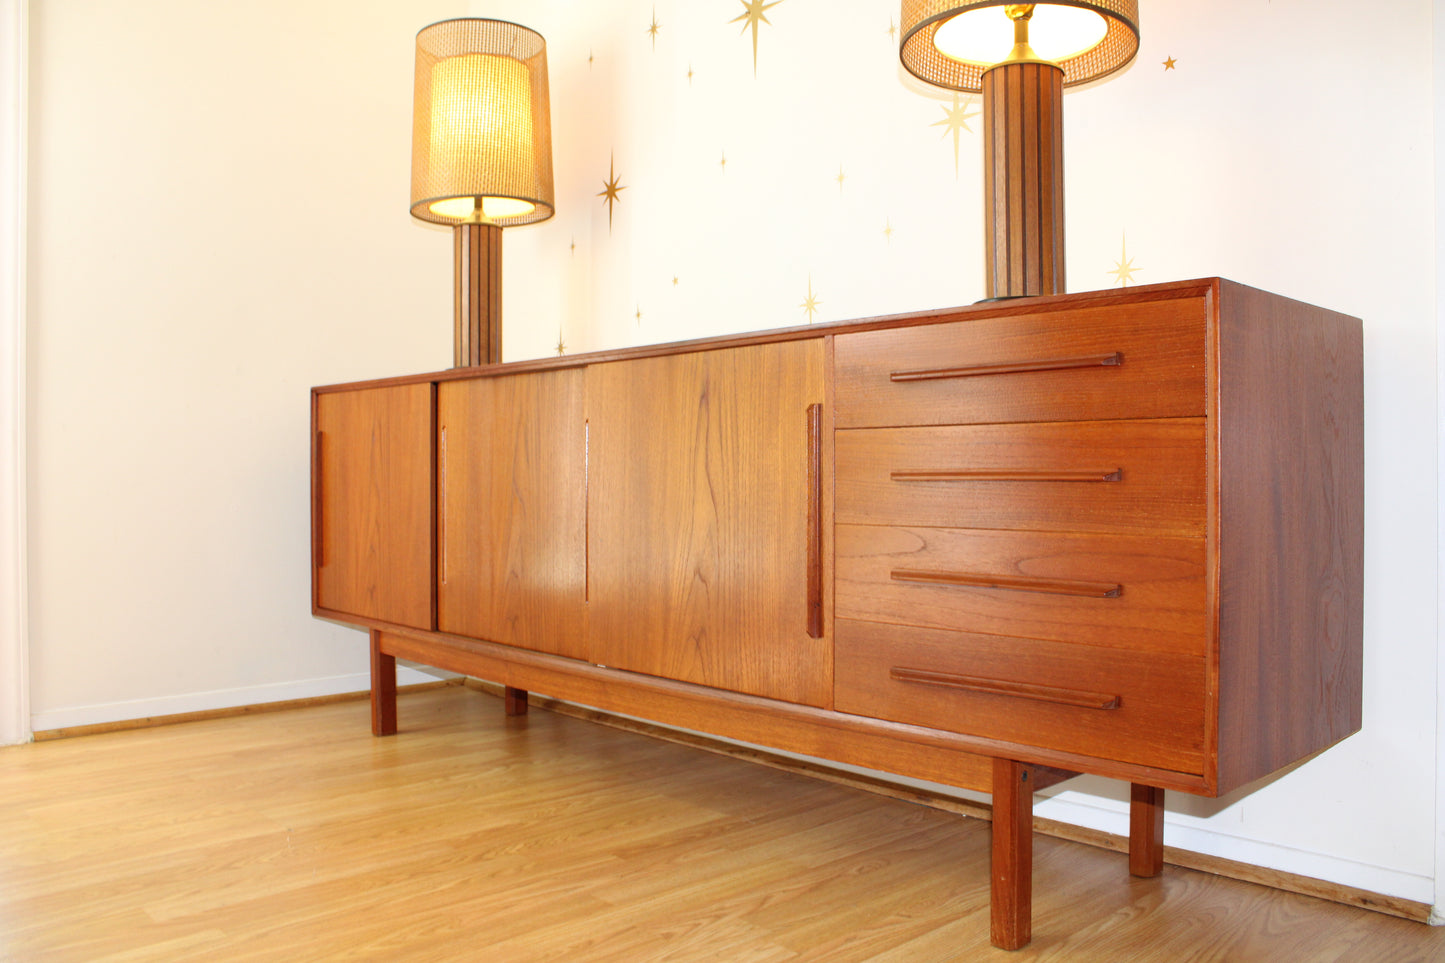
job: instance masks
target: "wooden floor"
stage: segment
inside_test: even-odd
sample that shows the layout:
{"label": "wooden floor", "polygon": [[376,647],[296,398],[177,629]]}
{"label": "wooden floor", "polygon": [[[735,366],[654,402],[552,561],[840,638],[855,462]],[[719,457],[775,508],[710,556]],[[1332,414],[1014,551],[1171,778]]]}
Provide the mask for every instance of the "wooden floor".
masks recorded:
{"label": "wooden floor", "polygon": [[400,736],[374,740],[366,703],[356,702],[0,749],[0,961],[319,959],[571,961],[899,961],[1366,961],[1445,960],[1445,930],[1173,867],[1156,880],[1132,880],[1120,855],[1044,837],[1036,838],[1034,943],[1017,954],[989,947],[987,823],[539,711],[507,720],[497,698],[459,686],[402,696]]}

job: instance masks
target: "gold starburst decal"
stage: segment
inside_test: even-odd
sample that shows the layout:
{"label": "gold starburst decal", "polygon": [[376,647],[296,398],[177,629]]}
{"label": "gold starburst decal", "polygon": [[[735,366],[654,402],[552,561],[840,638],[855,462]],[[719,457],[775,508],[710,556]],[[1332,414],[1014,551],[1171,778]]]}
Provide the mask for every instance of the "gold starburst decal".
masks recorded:
{"label": "gold starburst decal", "polygon": [[1166,71],[1176,69],[1177,59],[1170,57],[1163,61],[1162,63]]}
{"label": "gold starburst decal", "polygon": [[973,132],[968,122],[980,113],[976,110],[969,112],[972,105],[972,96],[960,102],[959,95],[954,94],[952,108],[940,105],[945,114],[945,118],[931,125],[945,127],[944,137],[952,132],[955,157],[955,174],[957,179],[959,173],[960,135],[962,131]]}
{"label": "gold starburst decal", "polygon": [[692,81],[695,74],[693,68],[691,64],[690,64],[686,75],[690,86],[692,83]]}
{"label": "gold starburst decal", "polygon": [[614,205],[620,200],[619,195],[620,191],[628,188],[620,184],[620,178],[615,175],[615,158],[610,158],[608,180],[604,182],[604,189],[596,195],[603,198],[608,208],[609,214],[609,234],[611,233],[613,217]]}
{"label": "gold starburst decal", "polygon": [[637,307],[635,315],[638,324],[640,325],[640,321],[643,315],[643,313],[640,308],[640,303]]}
{"label": "gold starburst decal", "polygon": [[807,313],[809,325],[814,322],[814,317],[818,310],[818,306],[822,303],[815,294],[811,286],[811,276],[808,277],[808,293],[806,299],[799,305]]}
{"label": "gold starburst decal", "polygon": [[897,28],[892,18],[890,16],[890,23],[888,33],[891,41],[896,39]]}
{"label": "gold starburst decal", "polygon": [[842,191],[846,177],[842,165],[840,165],[839,171],[835,179],[839,185],[840,193]]}
{"label": "gold starburst decal", "polygon": [[1133,260],[1127,256],[1127,240],[1126,235],[1121,235],[1122,239],[1121,248],[1121,257],[1113,271],[1107,272],[1114,276],[1121,287],[1126,287],[1133,279],[1133,274],[1141,269],[1134,267]]}
{"label": "gold starburst decal", "polygon": [[559,338],[556,347],[557,354],[560,356],[566,354],[566,346],[563,337],[562,329],[559,326]]}
{"label": "gold starburst decal", "polygon": [[725,152],[723,152],[721,157],[720,164],[723,174],[726,170],[726,166],[728,162]]}
{"label": "gold starburst decal", "polygon": [[783,0],[772,0],[768,3],[763,0],[738,0],[745,8],[744,13],[733,19],[730,23],[745,21],[743,32],[751,28],[754,66],[755,77],[757,72],[758,34],[760,24],[771,24],[765,15],[766,11],[785,1]]}
{"label": "gold starburst decal", "polygon": [[885,227],[883,230],[886,240],[891,244],[891,240],[894,230],[891,225],[891,218],[885,221]]}
{"label": "gold starburst decal", "polygon": [[655,53],[656,41],[660,26],[656,17],[655,5],[653,10],[651,23],[647,31],[651,38],[653,50]]}

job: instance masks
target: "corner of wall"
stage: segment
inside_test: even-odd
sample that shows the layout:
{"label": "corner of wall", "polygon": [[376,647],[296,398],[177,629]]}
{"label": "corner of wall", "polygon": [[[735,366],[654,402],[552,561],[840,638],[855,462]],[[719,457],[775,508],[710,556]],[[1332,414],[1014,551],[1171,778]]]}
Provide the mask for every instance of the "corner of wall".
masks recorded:
{"label": "corner of wall", "polygon": [[0,77],[0,409],[0,746],[30,741],[28,661],[25,422],[26,366],[26,132],[28,57],[28,0],[0,0],[0,64],[7,65]]}

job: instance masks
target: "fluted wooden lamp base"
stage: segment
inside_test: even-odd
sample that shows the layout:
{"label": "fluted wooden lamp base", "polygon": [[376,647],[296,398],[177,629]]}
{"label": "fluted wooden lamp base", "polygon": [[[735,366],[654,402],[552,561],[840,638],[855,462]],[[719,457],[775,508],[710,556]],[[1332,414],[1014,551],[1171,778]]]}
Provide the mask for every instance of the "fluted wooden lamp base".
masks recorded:
{"label": "fluted wooden lamp base", "polygon": [[1064,71],[1051,63],[1004,63],[983,73],[986,238],[986,291],[989,299],[1057,294],[1065,292],[1062,99]]}
{"label": "fluted wooden lamp base", "polygon": [[461,224],[454,228],[454,367],[468,367],[501,362],[501,227],[489,224]]}

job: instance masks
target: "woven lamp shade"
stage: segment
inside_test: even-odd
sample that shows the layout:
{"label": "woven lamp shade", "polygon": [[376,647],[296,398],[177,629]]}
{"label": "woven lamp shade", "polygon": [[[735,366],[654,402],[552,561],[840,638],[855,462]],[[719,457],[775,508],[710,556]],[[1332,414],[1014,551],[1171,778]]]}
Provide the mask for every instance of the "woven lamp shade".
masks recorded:
{"label": "woven lamp shade", "polygon": [[[533,30],[505,21],[465,18],[439,22],[423,29],[417,34],[411,196],[411,214],[437,224],[489,223],[504,228],[545,220],[555,213],[545,39]],[[477,199],[482,199],[482,212],[475,212]]]}
{"label": "woven lamp shade", "polygon": [[[934,42],[940,27],[956,16],[991,7],[999,8],[998,17],[1005,18],[1003,7],[1011,5],[1008,0],[902,0],[902,35],[900,57],[906,69],[915,76],[933,85],[974,93],[982,92],[982,74],[992,65],[954,59],[941,52]],[[1056,61],[1064,72],[1063,84],[1069,86],[1090,82],[1120,69],[1132,60],[1139,44],[1137,0],[1055,0],[1049,3],[1038,3],[1037,7],[1071,7],[1094,12],[1103,18],[1108,28],[1102,39],[1087,49]]]}

